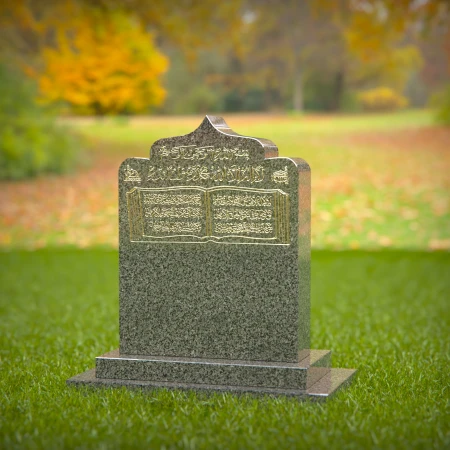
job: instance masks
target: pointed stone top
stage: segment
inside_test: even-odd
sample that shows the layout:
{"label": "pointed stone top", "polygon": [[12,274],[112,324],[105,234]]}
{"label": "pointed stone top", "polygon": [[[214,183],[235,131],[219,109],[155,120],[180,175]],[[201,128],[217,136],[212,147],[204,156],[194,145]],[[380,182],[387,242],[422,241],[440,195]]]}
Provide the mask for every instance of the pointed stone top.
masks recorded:
{"label": "pointed stone top", "polygon": [[228,125],[223,118],[218,116],[206,115],[205,118],[197,129],[188,134],[176,137],[164,138],[157,141],[153,144],[150,158],[155,150],[164,146],[168,146],[172,147],[189,145],[206,146],[239,147],[246,148],[257,156],[261,154],[262,158],[270,158],[278,156],[278,148],[271,140],[241,135],[232,130]]}

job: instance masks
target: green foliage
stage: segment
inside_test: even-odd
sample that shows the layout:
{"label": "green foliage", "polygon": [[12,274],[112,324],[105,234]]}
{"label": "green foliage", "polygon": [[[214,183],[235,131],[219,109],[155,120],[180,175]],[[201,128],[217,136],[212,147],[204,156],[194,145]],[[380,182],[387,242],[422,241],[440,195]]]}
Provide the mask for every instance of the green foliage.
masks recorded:
{"label": "green foliage", "polygon": [[334,98],[334,93],[332,79],[323,76],[319,73],[314,73],[305,80],[304,91],[304,109],[312,111],[328,111],[332,109],[331,105],[332,105]]}
{"label": "green foliage", "polygon": [[74,136],[56,125],[53,118],[46,109],[36,103],[34,86],[29,82],[24,80],[19,74],[8,69],[4,65],[0,65],[0,179],[18,179],[35,176],[42,173],[62,173],[70,171],[77,161],[78,143]]}
{"label": "green foliage", "polygon": [[186,112],[195,113],[200,113],[205,114],[214,111],[218,111],[218,106],[220,102],[220,98],[217,92],[210,87],[206,85],[197,85],[190,89],[184,99],[185,103],[185,107],[187,108]]}
{"label": "green foliage", "polygon": [[200,52],[195,65],[189,65],[181,53],[172,49],[164,49],[170,59],[171,63],[165,78],[165,84],[167,88],[168,94],[165,104],[158,111],[165,114],[170,114],[183,115],[210,112],[208,113],[220,111],[222,105],[221,92],[204,81],[204,77],[210,74],[221,70],[223,62],[219,55],[212,52]]}
{"label": "green foliage", "polygon": [[379,87],[377,88],[371,89],[360,93],[358,97],[364,110],[369,111],[394,111],[406,107],[409,101],[403,96],[392,89],[387,87]]}
{"label": "green foliage", "polygon": [[154,448],[225,449],[262,448],[353,449],[441,449],[449,447],[448,394],[448,303],[450,254],[442,252],[312,252],[312,347],[333,350],[333,366],[359,369],[354,383],[325,404],[304,403],[282,398],[257,398],[224,394],[207,395],[161,390],[145,393],[123,389],[83,390],[66,387],[65,380],[94,366],[94,357],[118,347],[117,252],[106,250],[47,249],[34,252],[0,252],[1,319],[0,348],[0,449],[40,449],[80,448],[87,449]]}
{"label": "green foliage", "polygon": [[265,104],[265,99],[264,97],[265,93],[262,89],[254,88],[250,88],[243,94],[242,105],[242,111],[256,111],[262,111],[268,108]]}
{"label": "green foliage", "polygon": [[223,97],[223,111],[228,112],[238,112],[243,111],[247,112],[254,111],[262,111],[267,110],[267,106],[265,103],[265,94],[263,90],[258,88],[240,89],[235,88],[225,93]]}
{"label": "green foliage", "polygon": [[432,96],[430,100],[430,104],[435,110],[435,119],[436,123],[443,125],[450,125],[450,83],[445,88],[437,92]]}
{"label": "green foliage", "polygon": [[346,90],[342,96],[341,103],[340,107],[341,111],[349,113],[357,113],[361,112],[362,108],[361,104],[359,100],[358,95],[355,91]]}

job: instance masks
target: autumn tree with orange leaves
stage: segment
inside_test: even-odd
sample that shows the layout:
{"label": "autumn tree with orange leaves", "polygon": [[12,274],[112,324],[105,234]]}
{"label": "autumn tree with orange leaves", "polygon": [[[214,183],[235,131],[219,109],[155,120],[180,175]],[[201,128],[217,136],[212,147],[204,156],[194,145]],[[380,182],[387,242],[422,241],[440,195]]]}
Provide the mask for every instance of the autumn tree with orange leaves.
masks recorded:
{"label": "autumn tree with orange leaves", "polygon": [[70,104],[76,113],[100,115],[146,111],[149,107],[160,105],[163,101],[166,94],[161,82],[161,76],[168,68],[168,60],[154,45],[152,36],[144,30],[141,25],[125,14],[120,12],[110,13],[106,16],[98,14],[95,10],[65,7],[66,22],[60,20],[56,28],[55,46],[45,47],[42,52],[41,71],[28,66],[26,71],[38,81],[42,98],[48,102],[64,102]]}
{"label": "autumn tree with orange leaves", "polygon": [[65,102],[77,113],[102,115],[109,114],[143,112],[162,103],[166,95],[162,78],[170,62],[157,47],[156,43],[166,42],[182,48],[187,58],[193,59],[198,48],[210,45],[225,37],[240,21],[239,10],[240,0],[218,5],[212,0],[194,3],[186,0],[151,0],[130,0],[126,2],[113,0],[72,0],[50,1],[18,0],[0,5],[0,45],[11,49],[7,56],[38,82],[43,100],[49,102]]}
{"label": "autumn tree with orange leaves", "polygon": [[[230,0],[225,2],[180,0],[15,0],[11,2],[0,2],[0,57],[3,48],[10,46],[12,58],[39,82],[42,94],[46,100],[67,102],[76,112],[99,114],[146,111],[164,101],[163,75],[169,63],[162,53],[170,54],[175,68],[180,54],[181,70],[173,69],[166,78],[172,98],[182,98],[183,105],[189,101],[183,94],[201,95],[204,86],[223,100],[230,93],[237,92],[240,100],[246,92],[255,91],[263,100],[260,104],[263,109],[291,107],[296,110],[314,106],[332,110],[339,110],[355,92],[376,87],[388,87],[400,93],[407,87],[412,75],[417,75],[423,60],[421,48],[427,29],[437,30],[441,41],[449,22],[448,0],[342,0]],[[201,49],[214,49],[205,58],[209,61],[216,57],[220,63],[198,71],[195,77],[185,77],[184,73],[192,68],[184,62],[202,58]]]}

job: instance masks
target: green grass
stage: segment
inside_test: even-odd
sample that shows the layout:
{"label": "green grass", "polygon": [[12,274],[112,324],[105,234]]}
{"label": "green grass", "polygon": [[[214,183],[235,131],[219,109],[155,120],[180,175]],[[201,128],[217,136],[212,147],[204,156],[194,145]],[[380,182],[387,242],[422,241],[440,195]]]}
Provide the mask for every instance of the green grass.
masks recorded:
{"label": "green grass", "polygon": [[439,252],[338,252],[318,251],[313,253],[312,347],[333,349],[333,366],[359,369],[352,385],[326,404],[299,403],[295,400],[214,395],[210,396],[160,390],[145,394],[137,391],[76,389],[66,387],[65,379],[94,366],[94,357],[118,346],[117,252],[109,250],[46,249],[34,252],[0,252],[0,356],[0,448],[189,448],[315,448],[442,449],[450,445],[448,386],[449,327],[448,302],[450,291],[450,254]]}
{"label": "green grass", "polygon": [[[281,150],[283,142],[289,142],[290,136],[317,136],[343,134],[350,132],[384,131],[417,128],[431,125],[433,121],[431,112],[427,110],[407,110],[391,113],[343,115],[308,115],[276,116],[261,114],[253,114],[241,115],[222,113],[229,126],[242,135],[265,137],[274,140]],[[81,119],[71,118],[63,119],[63,122],[77,128],[85,135],[96,140],[118,144],[146,143],[150,145],[157,139],[189,133],[200,124],[204,116],[168,117],[138,117],[129,119],[113,118],[93,119],[89,118]]]}

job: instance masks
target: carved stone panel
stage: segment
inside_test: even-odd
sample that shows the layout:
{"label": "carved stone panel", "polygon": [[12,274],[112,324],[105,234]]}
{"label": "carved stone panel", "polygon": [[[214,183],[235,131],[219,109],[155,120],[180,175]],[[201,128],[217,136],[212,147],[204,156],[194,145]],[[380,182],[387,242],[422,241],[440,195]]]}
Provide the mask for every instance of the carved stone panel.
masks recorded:
{"label": "carved stone panel", "polygon": [[159,355],[196,358],[213,358],[239,360],[296,362],[299,358],[299,350],[309,348],[309,272],[310,174],[308,165],[303,161],[277,157],[277,147],[270,141],[237,135],[219,118],[207,116],[198,129],[188,135],[159,140],[152,146],[149,158],[128,158],[121,166],[119,172],[120,262],[120,353],[131,355]]}

